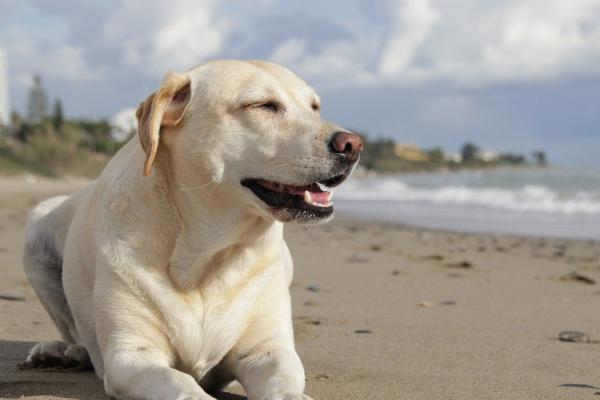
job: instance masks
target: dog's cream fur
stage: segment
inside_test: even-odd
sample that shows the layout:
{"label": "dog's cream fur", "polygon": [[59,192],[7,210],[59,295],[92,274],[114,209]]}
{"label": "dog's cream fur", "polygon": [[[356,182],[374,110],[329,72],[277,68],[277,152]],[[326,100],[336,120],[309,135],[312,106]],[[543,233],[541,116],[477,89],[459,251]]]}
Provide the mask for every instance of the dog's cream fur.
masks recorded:
{"label": "dog's cream fur", "polygon": [[[234,379],[240,380],[250,400],[304,399],[304,369],[294,348],[289,288],[292,277],[292,261],[282,234],[284,216],[273,215],[253,193],[239,184],[242,177],[258,177],[294,185],[306,184],[307,180],[328,176],[336,167],[325,144],[338,127],[319,118],[318,98],[312,89],[285,68],[265,62],[213,61],[181,74],[169,73],[158,90],[138,108],[139,138],[134,138],[115,155],[98,179],[73,196],[48,199],[33,209],[28,223],[24,264],[29,279],[61,333],[65,342],[42,342],[32,349],[28,361],[50,356],[81,365],[90,359],[108,394],[118,399],[213,399],[204,389],[218,387]],[[283,109],[277,113],[255,106],[274,98]]]}

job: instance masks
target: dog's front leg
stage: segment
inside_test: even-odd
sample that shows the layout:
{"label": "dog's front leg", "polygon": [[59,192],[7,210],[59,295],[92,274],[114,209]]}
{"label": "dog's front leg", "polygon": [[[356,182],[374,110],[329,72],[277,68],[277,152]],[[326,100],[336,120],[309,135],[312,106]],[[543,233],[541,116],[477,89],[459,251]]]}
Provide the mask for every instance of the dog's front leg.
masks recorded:
{"label": "dog's front leg", "polygon": [[169,356],[159,349],[154,344],[141,341],[137,337],[129,337],[118,340],[111,340],[104,351],[105,356],[104,363],[105,367],[104,384],[107,394],[119,400],[215,400],[212,396],[208,395],[198,384],[192,376],[172,368]]}
{"label": "dog's front leg", "polygon": [[234,374],[246,390],[249,400],[310,400],[311,398],[303,393],[305,384],[304,370],[299,357],[291,344],[274,341],[269,341],[260,345],[237,359],[233,368]]}

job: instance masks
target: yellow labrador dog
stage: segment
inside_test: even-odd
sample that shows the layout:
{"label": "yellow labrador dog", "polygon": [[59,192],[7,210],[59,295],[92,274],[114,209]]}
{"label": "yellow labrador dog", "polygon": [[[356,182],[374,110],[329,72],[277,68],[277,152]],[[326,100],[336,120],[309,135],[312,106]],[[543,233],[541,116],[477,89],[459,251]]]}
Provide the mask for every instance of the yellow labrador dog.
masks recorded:
{"label": "yellow labrador dog", "polygon": [[183,74],[169,73],[158,90],[145,100],[137,111],[139,138],[133,138],[114,157],[97,180],[74,195],[52,198],[39,204],[29,217],[24,257],[25,273],[65,340],[38,343],[31,351],[23,367],[94,368],[107,393],[117,399],[214,399],[206,392],[237,379],[244,387],[250,400],[304,400],[304,370],[294,347],[289,288],[292,277],[292,260],[282,234],[283,222],[315,223],[329,220],[333,214],[330,189],[348,178],[359,158],[363,144],[358,136],[320,118],[320,99],[310,87],[285,68],[265,61],[210,61]]}

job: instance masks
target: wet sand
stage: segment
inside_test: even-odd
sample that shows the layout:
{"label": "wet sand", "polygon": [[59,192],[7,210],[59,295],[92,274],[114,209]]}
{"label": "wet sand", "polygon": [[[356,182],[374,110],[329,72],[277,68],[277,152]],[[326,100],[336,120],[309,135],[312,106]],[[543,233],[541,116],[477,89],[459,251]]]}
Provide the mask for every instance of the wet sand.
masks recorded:
{"label": "wet sand", "polygon": [[[292,289],[297,347],[306,369],[308,394],[316,399],[600,399],[600,301],[600,243],[593,242],[452,233],[338,220],[324,227],[287,226],[285,233],[295,261],[296,274]],[[35,341],[59,338],[56,330],[27,282],[20,264],[26,214],[36,202],[53,195],[71,192],[85,183],[79,180],[26,180],[22,178],[0,178],[0,399],[106,399],[100,381],[90,372],[68,373],[17,370],[17,366]],[[583,342],[558,341],[559,332],[575,330],[587,334]],[[215,396],[220,399],[245,399],[240,386],[234,386]]]}

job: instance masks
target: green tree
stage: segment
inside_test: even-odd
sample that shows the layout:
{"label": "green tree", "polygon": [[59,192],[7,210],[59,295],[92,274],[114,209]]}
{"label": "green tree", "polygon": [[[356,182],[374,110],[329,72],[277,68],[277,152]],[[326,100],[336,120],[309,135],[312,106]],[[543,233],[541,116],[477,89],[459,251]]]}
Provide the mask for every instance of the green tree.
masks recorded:
{"label": "green tree", "polygon": [[33,78],[33,84],[29,92],[27,104],[28,116],[30,122],[35,123],[40,123],[47,116],[48,108],[48,96],[43,86],[41,77],[36,73]]}
{"label": "green tree", "polygon": [[439,147],[435,147],[427,151],[426,152],[431,163],[440,164],[445,162],[445,155],[443,149]]}
{"label": "green tree", "polygon": [[32,134],[32,128],[23,117],[16,112],[11,112],[11,122],[8,131],[8,135],[22,142],[26,142]]}
{"label": "green tree", "polygon": [[472,162],[477,160],[477,155],[480,150],[478,146],[470,142],[466,142],[463,146],[461,150],[462,159],[464,163],[467,163]]}
{"label": "green tree", "polygon": [[64,117],[61,99],[57,98],[54,103],[53,109],[52,120],[53,125],[56,130],[59,130],[62,126],[64,121]]}
{"label": "green tree", "polygon": [[534,159],[537,166],[544,167],[547,165],[547,160],[546,156],[545,151],[541,150],[537,151],[533,151],[532,154]]}

